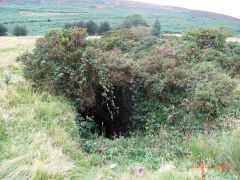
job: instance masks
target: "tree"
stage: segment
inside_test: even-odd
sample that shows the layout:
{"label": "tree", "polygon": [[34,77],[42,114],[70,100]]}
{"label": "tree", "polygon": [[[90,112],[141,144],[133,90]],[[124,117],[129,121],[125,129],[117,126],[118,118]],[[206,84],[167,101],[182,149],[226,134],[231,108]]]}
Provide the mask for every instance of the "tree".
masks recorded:
{"label": "tree", "polygon": [[161,32],[161,25],[158,19],[156,19],[152,29],[151,34],[154,36],[159,36]]}
{"label": "tree", "polygon": [[17,25],[14,27],[13,34],[13,35],[18,36],[26,36],[28,34],[27,27],[25,26]]}
{"label": "tree", "polygon": [[69,29],[75,27],[86,28],[86,23],[83,21],[78,21],[80,22],[70,23],[66,23],[64,26],[65,29]]}
{"label": "tree", "polygon": [[71,26],[75,27],[86,28],[86,23],[84,21],[80,21],[76,23],[72,23],[74,24]]}
{"label": "tree", "polygon": [[101,34],[110,30],[111,29],[109,23],[105,21],[106,22],[102,22],[100,25],[100,26],[98,31],[100,35]]}
{"label": "tree", "polygon": [[96,23],[91,20],[87,22],[86,25],[87,31],[89,35],[95,34],[97,31],[97,27]]}
{"label": "tree", "polygon": [[7,34],[8,28],[4,25],[2,24],[0,24],[0,36],[8,35]]}
{"label": "tree", "polygon": [[130,28],[134,26],[136,27],[137,26],[148,26],[146,22],[142,17],[143,16],[136,14],[132,14],[134,15],[129,15],[125,21],[124,21],[122,26],[124,27],[122,28]]}

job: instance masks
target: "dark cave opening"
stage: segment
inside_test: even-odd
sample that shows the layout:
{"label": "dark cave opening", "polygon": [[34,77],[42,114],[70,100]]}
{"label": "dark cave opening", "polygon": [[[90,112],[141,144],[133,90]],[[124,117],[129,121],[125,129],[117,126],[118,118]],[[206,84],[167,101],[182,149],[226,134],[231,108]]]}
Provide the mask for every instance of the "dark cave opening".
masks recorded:
{"label": "dark cave opening", "polygon": [[[98,126],[98,127],[97,131],[93,132],[94,133],[98,132],[99,135],[104,135],[104,137],[110,138],[116,135],[117,136],[124,135],[128,135],[133,126],[133,124],[130,119],[131,116],[133,112],[133,108],[132,103],[133,102],[132,97],[133,94],[129,87],[114,87],[113,96],[115,97],[113,101],[114,101],[115,106],[118,107],[117,113],[116,111],[110,103],[106,103],[106,99],[100,94],[103,92],[100,88],[96,93],[96,101],[94,106],[86,111],[87,112],[79,113],[84,117],[88,116],[92,117]],[[115,110],[115,112],[111,117],[111,113],[114,112]]]}

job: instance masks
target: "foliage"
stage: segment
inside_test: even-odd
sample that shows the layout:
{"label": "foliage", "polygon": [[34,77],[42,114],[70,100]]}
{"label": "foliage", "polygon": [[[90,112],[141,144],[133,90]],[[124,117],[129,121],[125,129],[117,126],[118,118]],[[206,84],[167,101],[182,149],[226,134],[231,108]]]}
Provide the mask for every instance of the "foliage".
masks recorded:
{"label": "foliage", "polygon": [[17,25],[14,27],[13,34],[13,35],[18,36],[26,36],[28,33],[27,27],[25,26]]}
{"label": "foliage", "polygon": [[193,66],[193,70],[196,74],[195,76],[197,81],[192,98],[193,100],[192,108],[194,108],[196,112],[196,114],[201,114],[202,118],[206,120],[210,118],[211,119],[216,117],[217,116],[221,115],[223,108],[227,106],[233,102],[233,92],[236,87],[236,82],[233,80],[221,70],[219,69],[211,63],[203,62]]}
{"label": "foliage", "polygon": [[103,45],[104,46],[102,46],[104,50],[114,50],[112,49],[117,48],[119,49],[123,52],[129,52],[132,45],[133,46],[138,41],[139,41],[138,37],[133,33],[130,30],[126,29],[122,29],[120,30],[114,31],[106,33],[104,37],[103,38],[103,42],[102,40]]}
{"label": "foliage", "polygon": [[[144,129],[148,132],[155,131],[163,124],[167,124],[175,126],[184,131],[185,121],[194,122],[213,122],[218,118],[224,116],[226,112],[226,108],[232,104],[235,100],[234,92],[237,82],[227,74],[230,68],[233,72],[236,68],[229,66],[232,58],[229,54],[233,53],[231,49],[229,53],[228,48],[223,49],[226,44],[219,50],[215,49],[214,47],[201,50],[196,41],[187,41],[170,37],[170,38],[163,39],[155,44],[151,44],[151,49],[155,49],[148,55],[145,51],[141,52],[141,56],[137,56],[142,60],[138,60],[141,70],[141,78],[137,86],[140,86],[139,91],[143,93],[136,97],[136,112],[132,119],[139,121],[139,128]],[[132,47],[133,52],[136,52],[135,47]],[[234,58],[239,57],[234,52]],[[137,42],[134,46],[138,46]]]}
{"label": "foliage", "polygon": [[97,31],[97,24],[91,20],[87,22],[86,25],[87,31],[89,35],[92,35],[96,33]]}
{"label": "foliage", "polygon": [[151,35],[150,30],[148,27],[142,26],[136,26],[138,27],[133,27],[131,28],[131,32],[136,35],[139,39],[144,39],[142,38],[149,37]]}
{"label": "foliage", "polygon": [[86,23],[82,21],[78,21],[80,22],[72,23],[66,23],[64,26],[64,28],[68,29],[71,28],[75,27],[84,28],[86,27]]}
{"label": "foliage", "polygon": [[133,15],[128,15],[126,19],[124,21],[122,27],[125,28],[129,28],[139,26],[148,26],[146,22],[142,17],[141,15],[137,14],[131,14]]}
{"label": "foliage", "polygon": [[[36,46],[32,53],[25,53],[17,59],[24,63],[24,74],[25,78],[31,80],[35,86],[40,87],[53,93],[64,93],[66,97],[72,100],[79,112],[84,113],[94,106],[97,98],[103,99],[103,103],[107,103],[108,110],[112,114],[116,111],[117,107],[115,107],[113,93],[114,87],[126,87],[129,83],[131,84],[136,73],[134,70],[134,62],[128,59],[124,58],[120,52],[116,50],[105,52],[98,48],[97,48],[95,43],[86,41],[87,34],[85,29],[78,28],[60,31],[54,30],[51,31],[42,38],[38,39]],[[92,117],[87,118],[85,123],[83,123],[83,119],[80,117],[79,125],[84,126],[85,129],[90,129],[97,133],[96,127],[93,122]]]}
{"label": "foliage", "polygon": [[[34,54],[29,53],[25,54],[20,58],[26,66],[25,67],[25,76],[27,79],[31,78],[35,84],[57,91],[58,90],[63,90],[66,95],[72,98],[76,101],[80,101],[81,99],[81,104],[85,104],[85,107],[80,107],[83,108],[88,107],[92,105],[94,97],[94,91],[87,82],[90,81],[94,82],[96,77],[91,77],[91,74],[88,75],[89,72],[96,73],[97,69],[96,60],[95,60],[97,52],[94,52],[92,48],[87,48],[85,40],[87,36],[86,30],[82,29],[75,28],[71,31],[64,30],[66,31],[61,32],[54,30],[45,35],[45,37],[38,40],[36,44],[36,48],[33,53]],[[75,91],[70,91],[71,88]],[[77,64],[77,68],[75,68]]]}
{"label": "foliage", "polygon": [[105,21],[106,22],[102,22],[99,27],[98,32],[100,34],[104,33],[110,30],[111,29],[109,23]]}
{"label": "foliage", "polygon": [[[228,107],[234,102],[238,103],[235,93],[237,82],[228,75],[226,71],[237,74],[238,70],[237,65],[231,66],[233,64],[232,57],[236,59],[239,57],[237,49],[240,45],[235,45],[230,48],[225,48],[226,44],[221,41],[222,46],[215,46],[214,43],[220,45],[218,41],[205,41],[213,45],[204,50],[198,40],[191,41],[184,38],[168,37],[170,38],[158,38],[141,36],[132,30],[126,29],[107,32],[102,39],[91,41],[86,41],[86,30],[75,28],[61,31],[54,30],[39,40],[33,53],[23,55],[20,59],[24,64],[25,77],[32,80],[35,85],[43,87],[54,92],[61,91],[77,105],[78,109],[82,112],[94,106],[96,99],[96,93],[99,89],[103,89],[103,96],[110,104],[114,105],[110,95],[113,91],[115,86],[126,87],[133,83],[135,88],[134,95],[134,113],[132,119],[135,128],[145,132],[157,132],[160,127],[164,124],[174,128],[178,127],[181,132],[189,131],[184,128],[194,126],[193,123],[197,124],[195,129],[198,130],[206,123],[213,123],[227,114]],[[211,31],[214,38],[216,36],[223,37],[225,32],[214,31],[217,35],[214,34],[211,28],[197,33],[202,39],[207,39],[205,33]],[[81,120],[83,128],[97,129],[91,116],[86,122]],[[196,33],[195,29],[188,34]],[[233,106],[234,109],[238,108]]]}
{"label": "foliage", "polygon": [[218,49],[223,48],[225,43],[226,43],[226,38],[231,36],[232,34],[233,33],[228,31],[226,32],[222,31],[224,30],[223,28],[219,29],[213,28],[208,28],[200,27],[196,29],[191,31],[187,31],[182,34],[182,39],[184,40],[193,41],[197,42],[198,46],[202,49],[209,48],[213,48]]}
{"label": "foliage", "polygon": [[8,29],[4,24],[0,24],[0,36],[8,35],[7,34]]}
{"label": "foliage", "polygon": [[154,36],[159,36],[161,32],[161,25],[158,19],[156,19],[151,31],[151,34]]}
{"label": "foliage", "polygon": [[110,26],[108,22],[105,21],[100,24],[99,28],[98,28],[96,23],[93,21],[91,20],[87,22],[82,21],[71,23],[66,23],[64,26],[65,29],[68,29],[76,27],[82,28],[86,28],[89,35],[92,35],[97,33],[101,35],[102,34],[110,30]]}

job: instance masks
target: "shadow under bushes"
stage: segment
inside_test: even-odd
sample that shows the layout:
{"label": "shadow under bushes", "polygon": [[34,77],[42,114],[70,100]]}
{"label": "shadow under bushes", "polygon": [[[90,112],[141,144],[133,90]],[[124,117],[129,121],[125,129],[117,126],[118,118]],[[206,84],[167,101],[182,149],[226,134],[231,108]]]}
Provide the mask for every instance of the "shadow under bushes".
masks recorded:
{"label": "shadow under bushes", "polygon": [[[130,120],[130,116],[131,117],[133,112],[132,99],[133,92],[132,91],[129,87],[124,87],[118,86],[120,87],[114,87],[113,90],[113,103],[110,102],[101,95],[103,93],[103,89],[98,89],[96,92],[95,102],[93,107],[90,108],[83,112],[79,111],[79,114],[85,119],[87,119],[87,117],[92,117],[92,118],[96,124],[96,129],[92,130],[92,133],[99,133],[97,134],[102,135],[105,137],[109,137],[122,135],[126,135],[126,133],[128,133],[130,129],[132,129],[133,124]],[[77,122],[82,126],[83,125],[81,121]],[[112,94],[108,94],[109,97]]]}

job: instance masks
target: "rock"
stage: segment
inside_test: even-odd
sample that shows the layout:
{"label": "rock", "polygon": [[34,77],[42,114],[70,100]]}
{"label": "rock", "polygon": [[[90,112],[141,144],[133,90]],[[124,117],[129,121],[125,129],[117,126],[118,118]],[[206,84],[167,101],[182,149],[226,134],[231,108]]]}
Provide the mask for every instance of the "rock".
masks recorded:
{"label": "rock", "polygon": [[167,164],[163,166],[159,169],[160,173],[168,171],[170,171],[176,168],[173,164]]}
{"label": "rock", "polygon": [[110,167],[110,169],[113,169],[117,167],[117,164],[111,164]]}
{"label": "rock", "polygon": [[145,168],[141,166],[130,166],[129,169],[130,171],[134,172],[135,175],[139,177],[141,177],[145,174],[144,173]]}

